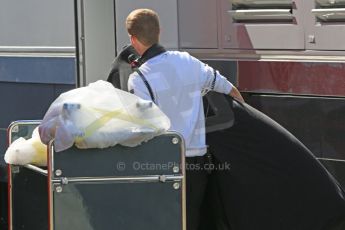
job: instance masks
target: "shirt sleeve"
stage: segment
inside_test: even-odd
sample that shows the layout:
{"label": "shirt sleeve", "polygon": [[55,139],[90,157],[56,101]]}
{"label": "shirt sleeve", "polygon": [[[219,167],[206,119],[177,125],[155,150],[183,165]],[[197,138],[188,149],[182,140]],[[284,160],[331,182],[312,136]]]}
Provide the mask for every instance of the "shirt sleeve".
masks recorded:
{"label": "shirt sleeve", "polygon": [[[221,93],[228,94],[231,92],[233,85],[223,76],[217,71],[216,71],[211,67],[206,64],[201,62],[201,67],[202,75],[201,77],[202,89],[215,91]],[[215,72],[217,74],[214,74],[214,70]]]}
{"label": "shirt sleeve", "polygon": [[151,97],[147,88],[143,81],[137,73],[133,73],[129,76],[128,83],[128,91],[133,94],[145,100],[147,100],[152,101]]}

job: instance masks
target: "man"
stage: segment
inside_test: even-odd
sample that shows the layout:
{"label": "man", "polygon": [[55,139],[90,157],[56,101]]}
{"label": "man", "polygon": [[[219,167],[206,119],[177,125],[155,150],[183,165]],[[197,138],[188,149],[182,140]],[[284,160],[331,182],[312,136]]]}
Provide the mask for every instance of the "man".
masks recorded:
{"label": "man", "polygon": [[[129,91],[146,100],[151,100],[158,105],[163,112],[171,119],[171,129],[181,133],[186,143],[186,160],[187,164],[199,164],[202,166],[205,162],[205,155],[207,151],[205,140],[205,120],[202,99],[202,95],[204,91],[212,90],[229,95],[243,102],[243,98],[237,88],[231,84],[228,80],[210,67],[185,52],[171,51],[166,51],[159,43],[160,28],[158,15],[154,11],[147,9],[137,9],[130,13],[126,20],[126,27],[130,38],[131,44],[140,56],[139,62],[141,65],[138,72],[133,73],[129,78],[128,83],[128,87]],[[194,171],[187,168],[186,180],[187,184],[187,229],[192,230],[197,229],[200,221],[200,207],[203,200],[204,193],[207,182],[207,172],[203,170]]]}

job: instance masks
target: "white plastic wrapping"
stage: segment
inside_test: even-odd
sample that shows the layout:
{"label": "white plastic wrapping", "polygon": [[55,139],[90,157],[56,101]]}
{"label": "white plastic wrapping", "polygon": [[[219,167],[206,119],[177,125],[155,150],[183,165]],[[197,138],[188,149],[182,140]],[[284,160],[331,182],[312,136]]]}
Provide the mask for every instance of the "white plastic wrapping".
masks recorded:
{"label": "white plastic wrapping", "polygon": [[101,80],[84,87],[75,89],[62,94],[52,103],[39,127],[40,136],[43,143],[48,144],[50,140],[54,139],[54,147],[57,152],[67,149],[74,144],[79,148],[103,148],[113,146],[117,144],[133,147],[139,144],[165,132],[170,128],[170,120],[154,103],[141,99],[134,95],[115,88],[109,83]]}
{"label": "white plastic wrapping", "polygon": [[47,146],[42,143],[39,136],[38,131],[38,127],[33,131],[32,138],[27,140],[21,137],[16,140],[10,145],[6,151],[5,155],[5,159],[6,163],[11,164],[19,165],[32,164],[39,166],[47,166]]}

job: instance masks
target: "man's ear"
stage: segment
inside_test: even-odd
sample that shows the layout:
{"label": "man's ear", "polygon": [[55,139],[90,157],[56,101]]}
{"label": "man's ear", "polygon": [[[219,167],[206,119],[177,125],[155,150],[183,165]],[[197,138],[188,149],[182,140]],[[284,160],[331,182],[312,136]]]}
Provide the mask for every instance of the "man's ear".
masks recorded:
{"label": "man's ear", "polygon": [[130,35],[131,43],[134,49],[138,52],[140,51],[137,49],[139,49],[141,44],[140,43],[140,42],[136,37],[132,35],[131,37]]}
{"label": "man's ear", "polygon": [[134,41],[135,37],[131,35],[130,36],[130,41],[132,45],[134,45],[132,44],[136,41]]}

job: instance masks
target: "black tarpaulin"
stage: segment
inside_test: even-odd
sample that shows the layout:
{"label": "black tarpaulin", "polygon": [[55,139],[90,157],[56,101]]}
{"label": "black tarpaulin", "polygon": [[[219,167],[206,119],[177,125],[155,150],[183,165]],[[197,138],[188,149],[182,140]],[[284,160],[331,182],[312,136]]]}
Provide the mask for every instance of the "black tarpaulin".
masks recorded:
{"label": "black tarpaulin", "polygon": [[290,133],[277,123],[262,113],[248,105],[239,103],[227,96],[227,105],[233,112],[233,117],[229,117],[229,120],[233,119],[234,124],[229,128],[207,134],[207,143],[210,147],[210,151],[219,162],[228,162],[231,169],[214,171],[210,181],[204,209],[204,217],[203,229],[259,230],[329,230],[331,225],[345,219],[345,205],[344,192],[336,181],[306,147]]}
{"label": "black tarpaulin", "polygon": [[[345,205],[344,192],[335,180],[304,145],[285,129],[264,114],[246,104],[241,104],[227,97],[218,94],[217,98],[209,103],[214,110],[214,116],[207,119],[209,132],[206,139],[212,153],[217,161],[230,163],[230,170],[217,170],[212,173],[203,209],[202,230],[333,230],[331,226],[340,221],[345,221]],[[133,71],[128,62],[128,56],[135,51],[129,46],[123,50],[115,60],[108,81],[118,88],[126,90],[128,77]]]}
{"label": "black tarpaulin", "polygon": [[133,71],[130,64],[129,65],[128,57],[132,54],[138,56],[137,52],[134,49],[131,45],[129,45],[125,47],[115,59],[113,62],[111,70],[108,76],[107,81],[113,84],[114,86],[115,87],[123,90],[128,91],[127,86],[127,84],[129,76]]}

